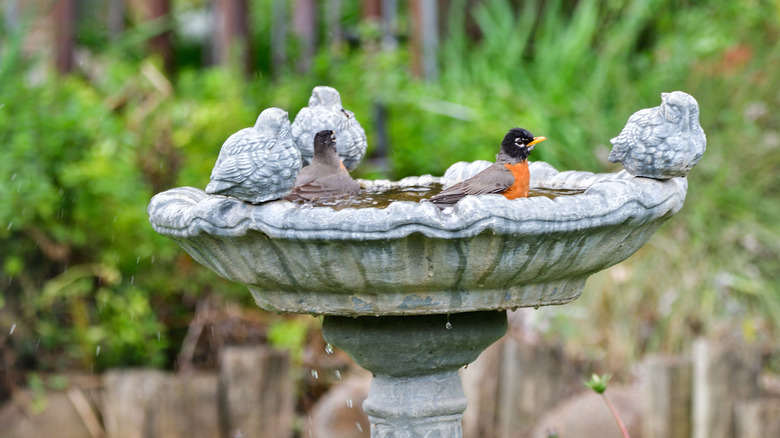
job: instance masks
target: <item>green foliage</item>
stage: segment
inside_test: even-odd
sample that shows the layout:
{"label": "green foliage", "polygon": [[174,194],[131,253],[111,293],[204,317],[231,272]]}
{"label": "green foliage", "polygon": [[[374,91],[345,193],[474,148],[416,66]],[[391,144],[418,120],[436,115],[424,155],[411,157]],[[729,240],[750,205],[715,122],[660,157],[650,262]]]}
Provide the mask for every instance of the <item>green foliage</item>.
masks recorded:
{"label": "green foliage", "polygon": [[[778,2],[683,4],[669,0],[596,0],[512,1],[451,2],[440,48],[440,76],[437,82],[418,81],[409,71],[410,55],[404,42],[394,49],[383,48],[378,26],[360,23],[358,2],[344,2],[343,27],[356,36],[357,46],[324,47],[314,60],[311,73],[292,73],[293,66],[277,66],[283,74],[271,80],[270,50],[271,1],[253,2],[252,24],[256,72],[248,78],[230,68],[199,69],[199,61],[187,60],[174,78],[166,78],[145,55],[143,42],[169,25],[132,26],[119,40],[98,51],[80,73],[64,77],[40,73],[40,66],[21,56],[24,26],[0,32],[0,255],[0,320],[19,325],[12,336],[22,358],[41,370],[72,367],[86,369],[125,365],[170,365],[197,298],[215,290],[251,305],[245,288],[223,281],[191,260],[173,242],[157,235],[149,226],[145,208],[153,194],[181,184],[204,188],[222,142],[234,131],[252,125],[261,110],[274,105],[288,111],[291,119],[306,105],[312,86],[333,85],[367,131],[370,155],[377,147],[377,104],[386,108],[390,169],[385,171],[364,163],[355,176],[400,178],[407,175],[440,174],[456,160],[493,159],[505,130],[518,125],[551,139],[536,149],[532,158],[547,161],[559,168],[597,171],[617,169],[604,159],[609,143],[635,110],[660,104],[660,92],[682,89],[698,98],[709,143],[702,162],[691,172],[687,206],[636,256],[616,269],[596,276],[578,302],[550,312],[556,328],[576,342],[629,359],[649,350],[681,351],[689,334],[716,329],[721,322],[741,329],[746,338],[767,341],[780,332],[780,273],[775,266],[780,253],[780,183],[775,171],[780,165],[780,101],[773,72],[780,70]],[[304,337],[294,321],[272,327],[272,343],[297,349]],[[101,30],[85,36],[96,50],[106,39]],[[179,10],[205,7],[205,1],[175,2]],[[577,319],[577,305],[588,318]]]}
{"label": "green foliage", "polygon": [[309,324],[304,322],[299,319],[280,319],[275,321],[268,327],[268,339],[271,345],[277,349],[289,351],[294,362],[299,364],[302,359],[303,349],[309,329]]}

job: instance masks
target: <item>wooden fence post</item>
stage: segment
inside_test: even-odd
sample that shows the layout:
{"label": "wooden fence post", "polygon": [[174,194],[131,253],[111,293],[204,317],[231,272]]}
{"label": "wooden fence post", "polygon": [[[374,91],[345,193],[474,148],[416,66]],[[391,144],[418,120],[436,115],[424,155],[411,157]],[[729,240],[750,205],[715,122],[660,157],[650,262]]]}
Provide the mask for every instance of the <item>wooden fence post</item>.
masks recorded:
{"label": "wooden fence post", "polygon": [[439,42],[438,33],[439,28],[438,23],[438,4],[437,0],[412,0],[410,4],[410,12],[412,16],[412,34],[411,43],[412,65],[412,73],[429,81],[436,81],[438,74],[438,62],[437,55]]}
{"label": "wooden fence post", "polygon": [[311,69],[312,61],[316,51],[317,36],[317,2],[313,0],[295,0],[295,5],[293,11],[293,30],[299,41],[301,48],[296,64],[296,70],[300,72],[307,72]]}
{"label": "wooden fence post", "polygon": [[67,74],[74,68],[74,32],[76,16],[76,9],[75,0],[57,0],[54,7],[51,12],[54,26],[54,40],[51,44],[54,46],[55,66],[58,71],[62,74]]}
{"label": "wooden fence post", "polygon": [[780,398],[765,398],[739,402],[736,407],[737,431],[737,437],[742,438],[759,438],[780,437]]}
{"label": "wooden fence post", "polygon": [[178,375],[174,374],[168,374],[162,379],[157,395],[151,404],[148,436],[172,438],[220,437],[219,421],[217,405],[217,376],[213,374],[199,373]]}
{"label": "wooden fence post", "polygon": [[212,49],[212,60],[214,64],[233,67],[244,73],[248,72],[251,61],[251,53],[249,33],[249,4],[247,0],[212,0],[212,9],[214,13],[214,29]]}
{"label": "wooden fence post", "polygon": [[285,0],[271,0],[271,14],[272,18],[271,31],[271,69],[273,77],[278,77],[283,73],[287,58],[287,18],[288,20],[287,4]]}
{"label": "wooden fence post", "polygon": [[573,373],[573,365],[567,361],[561,349],[544,343],[525,341],[510,334],[503,339],[499,378],[497,428],[497,437],[516,437],[518,431],[530,432],[540,415],[552,408],[569,395]]}
{"label": "wooden fence post", "polygon": [[693,386],[692,363],[689,358],[669,357],[656,356],[646,359],[642,394],[644,406],[644,417],[642,421],[643,438],[687,438],[691,437],[692,422],[691,418],[692,410],[692,396]]}
{"label": "wooden fence post", "polygon": [[756,397],[759,391],[758,378],[760,367],[760,356],[744,345],[727,341],[713,342],[703,339],[697,339],[693,346],[693,369],[694,373],[693,398],[693,438],[735,438],[735,429],[734,410],[736,402]]}
{"label": "wooden fence post", "polygon": [[102,404],[102,413],[107,436],[111,438],[146,438],[147,425],[150,421],[152,401],[158,396],[160,387],[165,377],[163,372],[155,370],[118,370],[107,372],[103,378],[105,393]]}
{"label": "wooden fence post", "polygon": [[290,375],[290,359],[287,353],[272,350],[266,347],[228,347],[221,350],[219,362],[219,378],[218,395],[222,432],[225,437],[241,436],[259,438],[288,438],[292,436],[292,422],[294,405],[292,379]]}

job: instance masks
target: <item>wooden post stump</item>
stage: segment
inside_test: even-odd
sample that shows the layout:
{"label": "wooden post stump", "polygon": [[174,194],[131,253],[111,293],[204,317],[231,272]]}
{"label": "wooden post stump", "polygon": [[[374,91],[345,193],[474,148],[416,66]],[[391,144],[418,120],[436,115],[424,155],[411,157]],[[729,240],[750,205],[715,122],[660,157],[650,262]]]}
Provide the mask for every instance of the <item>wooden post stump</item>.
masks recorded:
{"label": "wooden post stump", "polygon": [[227,347],[221,351],[219,362],[219,383],[218,387],[220,415],[222,432],[225,437],[241,436],[259,438],[288,438],[292,436],[292,423],[294,403],[292,379],[290,375],[290,356],[285,352],[274,351],[264,347]]}
{"label": "wooden post stump", "polygon": [[688,358],[656,356],[646,360],[642,394],[644,407],[644,417],[642,422],[643,438],[690,438],[692,429],[692,408],[693,374],[692,361]]}
{"label": "wooden post stump", "polygon": [[163,372],[156,370],[117,370],[107,372],[103,378],[105,390],[102,406],[102,412],[106,431],[108,438],[146,438],[147,425],[150,421],[153,402],[159,394],[159,389],[165,377]]}
{"label": "wooden post stump", "polygon": [[168,374],[162,379],[156,399],[152,403],[152,408],[150,413],[149,436],[172,438],[195,438],[200,437],[207,438],[220,436],[219,422],[217,404],[217,376],[212,374],[192,374],[178,375]]}
{"label": "wooden post stump", "polygon": [[737,422],[737,436],[740,438],[757,438],[780,437],[780,398],[770,398],[768,399],[758,399],[740,402],[737,405],[735,414]]}
{"label": "wooden post stump", "polygon": [[694,342],[693,351],[694,389],[693,396],[693,438],[735,438],[735,429],[734,408],[738,401],[750,399],[756,397],[759,391],[758,378],[760,367],[760,356],[745,345],[727,341],[716,342],[700,339]]}

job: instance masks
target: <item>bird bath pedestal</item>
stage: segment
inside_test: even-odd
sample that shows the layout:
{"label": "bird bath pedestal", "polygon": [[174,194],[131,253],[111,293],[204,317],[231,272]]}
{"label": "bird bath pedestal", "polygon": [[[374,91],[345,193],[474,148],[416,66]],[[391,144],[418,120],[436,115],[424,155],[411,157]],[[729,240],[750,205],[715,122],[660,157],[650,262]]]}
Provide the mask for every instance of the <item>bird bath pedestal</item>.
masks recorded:
{"label": "bird bath pedestal", "polygon": [[[627,258],[646,243],[656,229],[683,206],[688,182],[682,177],[658,180],[619,173],[558,172],[544,162],[531,163],[531,187],[579,189],[583,193],[555,198],[537,197],[510,201],[499,195],[470,196],[444,211],[429,203],[395,202],[384,208],[343,209],[303,206],[282,200],[255,205],[184,186],[155,195],[148,208],[154,230],[177,241],[193,258],[228,279],[247,285],[259,306],[270,311],[323,315],[323,334],[327,341],[341,348],[375,376],[364,408],[371,420],[371,437],[461,437],[460,418],[467,404],[457,372],[506,332],[506,310],[568,303],[581,295],[587,277]],[[452,182],[479,172],[484,162],[454,164],[443,178],[413,177],[397,182],[363,182],[370,186],[421,185],[432,182]]]}

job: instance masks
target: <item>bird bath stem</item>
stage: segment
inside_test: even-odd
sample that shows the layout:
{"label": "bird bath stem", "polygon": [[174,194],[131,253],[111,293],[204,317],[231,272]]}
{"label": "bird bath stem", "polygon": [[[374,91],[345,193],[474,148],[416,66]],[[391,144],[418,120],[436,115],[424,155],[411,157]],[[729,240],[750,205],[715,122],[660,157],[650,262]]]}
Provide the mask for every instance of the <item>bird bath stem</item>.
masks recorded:
{"label": "bird bath stem", "polygon": [[373,373],[374,379],[363,407],[371,422],[371,436],[402,438],[425,437],[461,437],[461,418],[467,404],[457,369],[474,361],[482,351],[505,334],[507,327],[506,311],[486,311],[445,315],[362,317],[325,316],[323,322],[323,335],[327,341],[345,350],[359,365]]}

